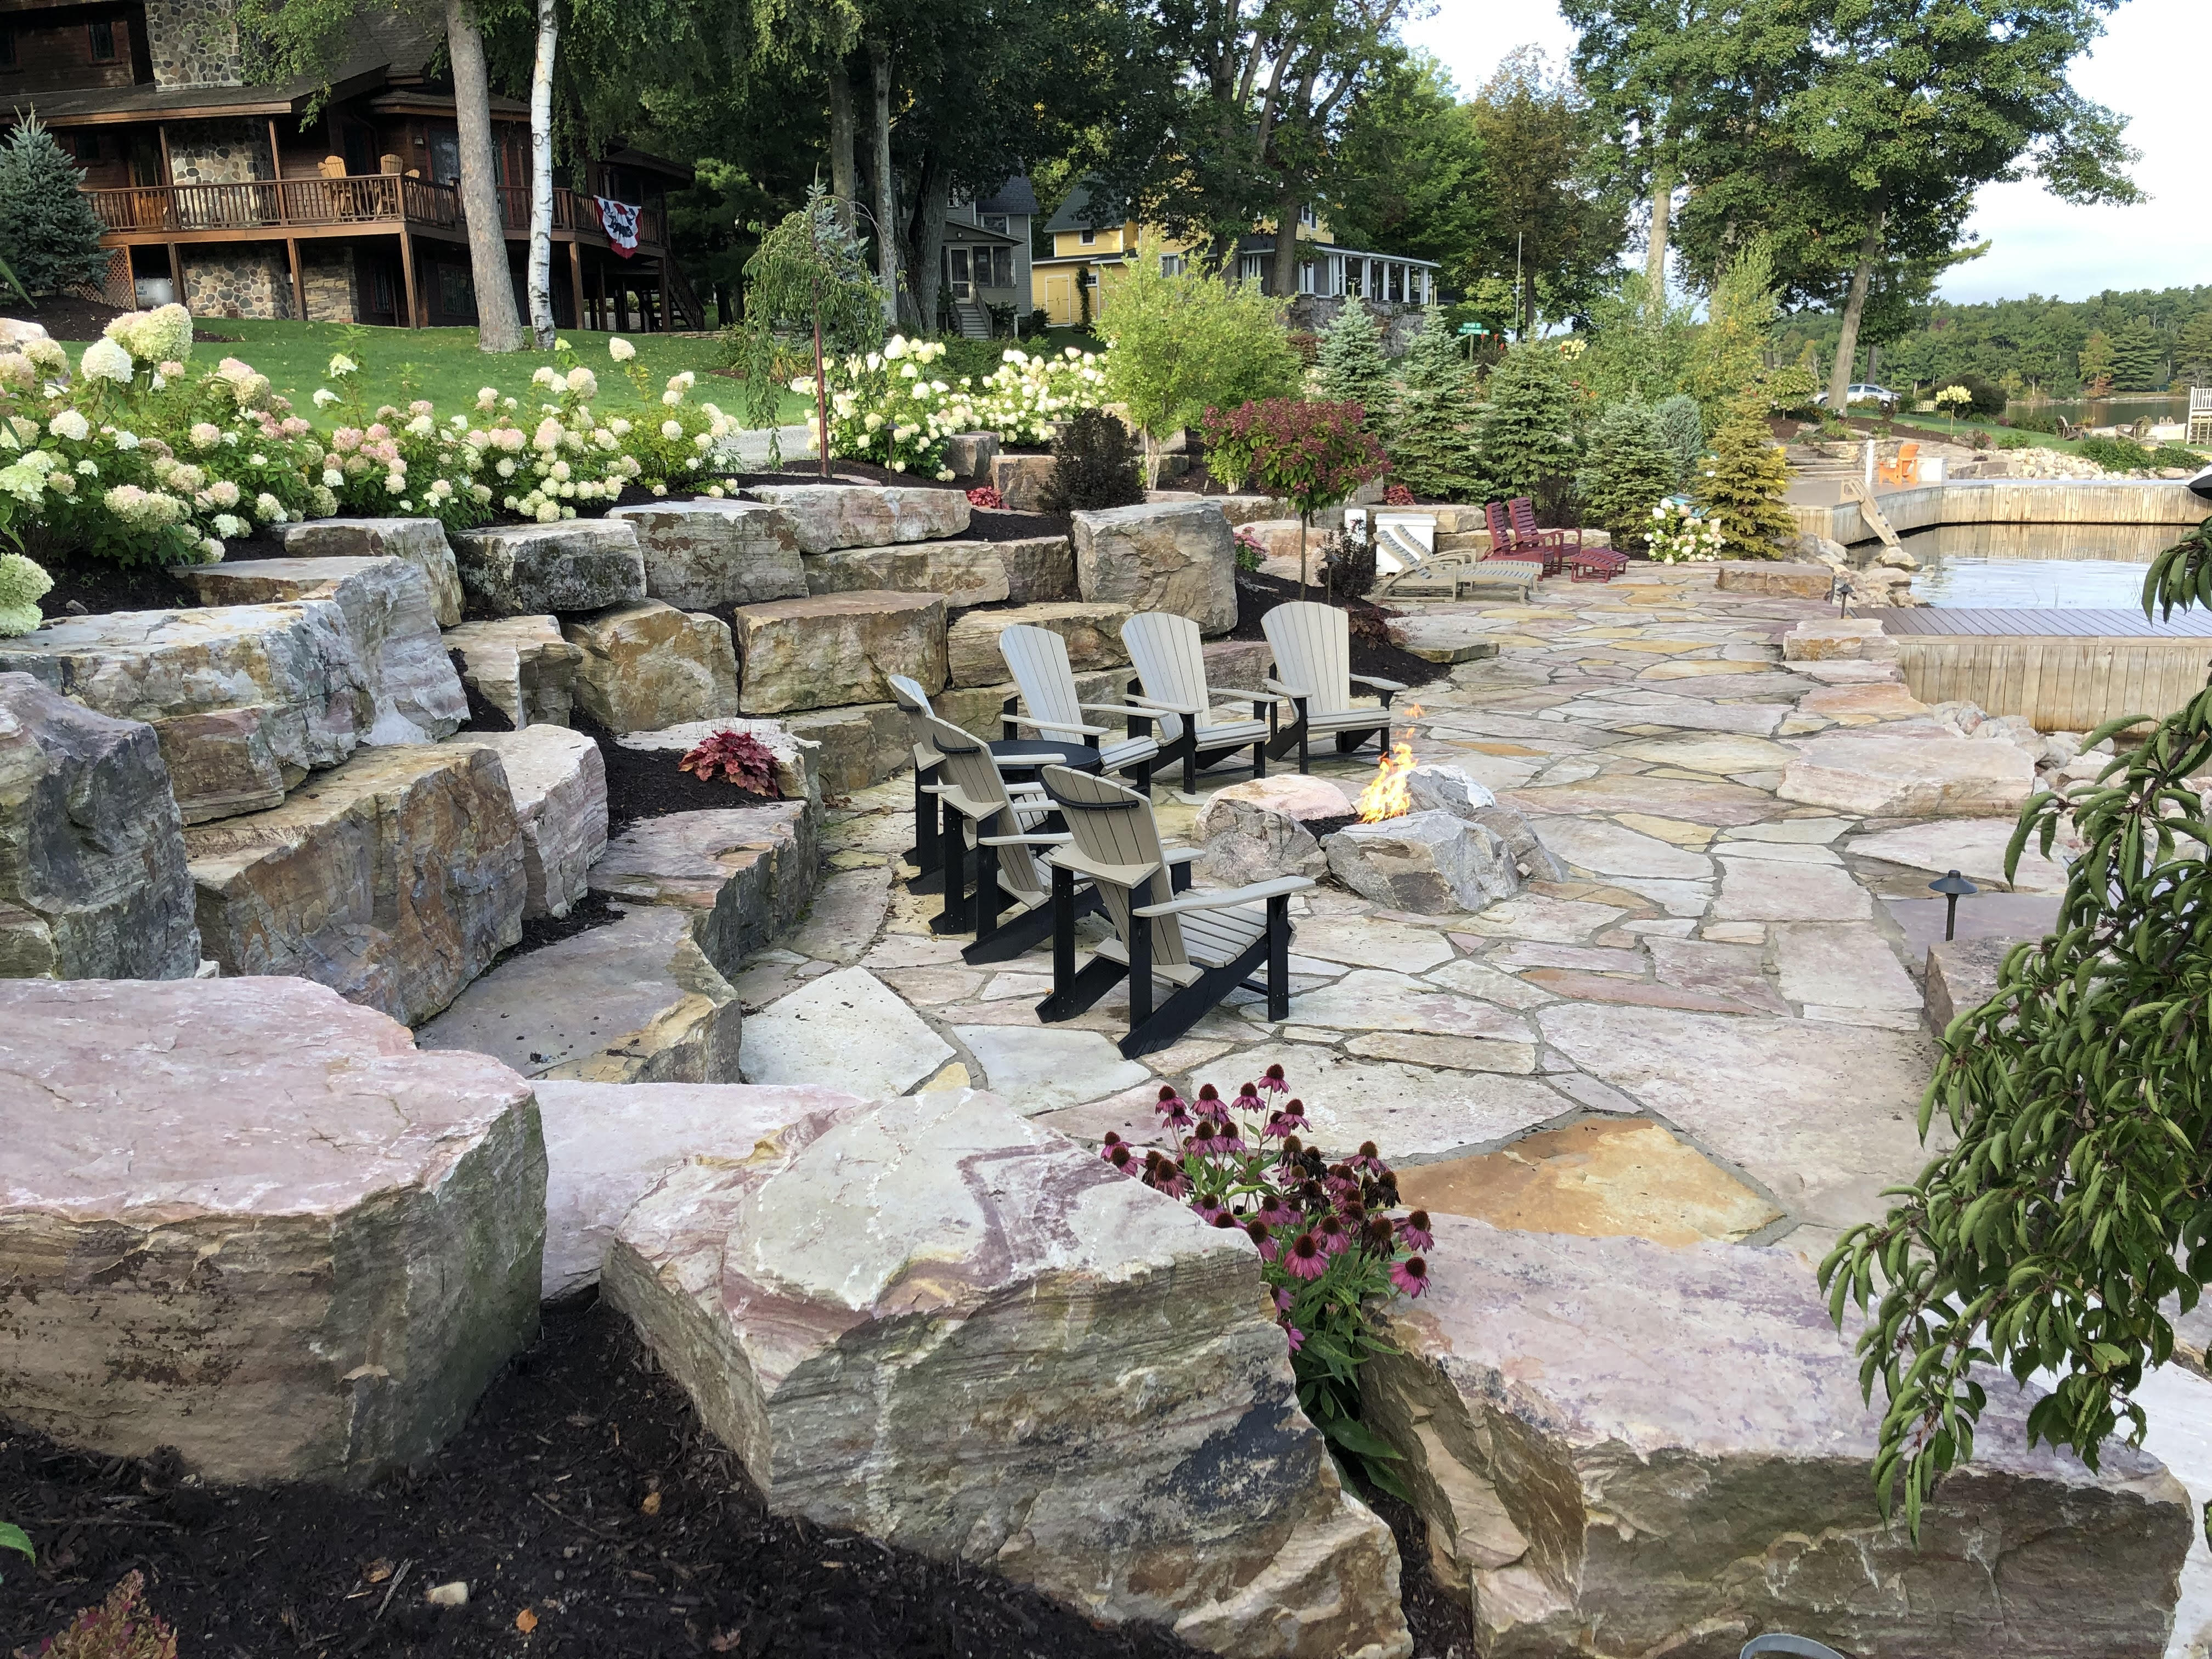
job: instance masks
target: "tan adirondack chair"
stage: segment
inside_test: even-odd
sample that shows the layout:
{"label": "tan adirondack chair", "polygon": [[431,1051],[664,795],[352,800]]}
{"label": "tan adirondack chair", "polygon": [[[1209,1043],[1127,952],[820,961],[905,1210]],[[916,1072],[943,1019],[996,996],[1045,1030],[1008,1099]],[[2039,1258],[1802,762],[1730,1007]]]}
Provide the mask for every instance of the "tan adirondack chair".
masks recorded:
{"label": "tan adirondack chair", "polygon": [[[939,799],[947,814],[944,906],[932,929],[941,933],[974,933],[975,940],[962,951],[969,963],[1004,961],[1019,955],[1043,939],[1053,926],[1051,871],[1037,856],[1041,849],[1069,845],[1070,836],[1043,828],[1052,813],[1040,785],[1018,796],[1004,780],[988,743],[932,715],[923,724],[939,758],[943,779]],[[968,853],[972,848],[975,875],[973,897],[965,892]],[[1000,922],[1010,905],[1015,914],[1009,922]]]}
{"label": "tan adirondack chair", "polygon": [[[1402,683],[1351,672],[1348,618],[1340,608],[1308,601],[1285,603],[1268,611],[1262,617],[1262,629],[1274,655],[1275,676],[1264,682],[1268,690],[1289,698],[1294,711],[1293,722],[1270,744],[1270,755],[1278,759],[1296,747],[1300,774],[1310,772],[1310,740],[1318,734],[1333,736],[1338,753],[1352,753],[1370,736],[1377,737],[1385,753],[1389,746],[1391,697],[1407,688]],[[1364,686],[1379,696],[1380,707],[1353,702],[1353,685]]]}
{"label": "tan adirondack chair", "polygon": [[[1054,993],[1036,1006],[1040,1018],[1050,1023],[1073,1018],[1092,1006],[1118,981],[1128,981],[1130,1029],[1118,1048],[1129,1059],[1170,1046],[1235,988],[1249,988],[1264,994],[1270,1022],[1289,1018],[1290,895],[1316,884],[1310,877],[1287,876],[1226,891],[1174,890],[1177,855],[1163,849],[1150,799],[1107,779],[1048,766],[1041,774],[1048,795],[1066,817],[1074,843],[1050,854],[1054,874]],[[1097,945],[1090,963],[1077,971],[1073,881],[1088,878],[1115,933]],[[1155,981],[1171,988],[1164,1001],[1155,1004]]]}
{"label": "tan adirondack chair", "polygon": [[1171,613],[1144,613],[1128,617],[1121,632],[1143,691],[1127,696],[1138,712],[1131,725],[1133,735],[1148,715],[1160,721],[1162,761],[1181,761],[1184,791],[1195,791],[1197,769],[1216,764],[1234,752],[1249,747],[1255,777],[1265,778],[1267,744],[1273,733],[1273,717],[1282,701],[1273,693],[1235,691],[1224,694],[1231,701],[1250,704],[1253,719],[1224,718],[1215,708],[1207,682],[1200,634],[1194,620]]}
{"label": "tan adirondack chair", "polygon": [[[1098,747],[1103,770],[1127,775],[1139,789],[1148,789],[1152,765],[1161,753],[1159,741],[1149,736],[1127,736],[1112,742],[1112,728],[1085,722],[1085,714],[1117,716],[1125,723],[1142,712],[1126,705],[1087,704],[1081,702],[1064,640],[1049,630],[1025,623],[1003,629],[999,638],[1000,649],[1018,690],[1018,697],[1007,700],[1003,713],[1006,738],[1016,738],[1024,729],[1044,739]],[[1026,707],[1026,714],[1016,714],[1017,703]]]}

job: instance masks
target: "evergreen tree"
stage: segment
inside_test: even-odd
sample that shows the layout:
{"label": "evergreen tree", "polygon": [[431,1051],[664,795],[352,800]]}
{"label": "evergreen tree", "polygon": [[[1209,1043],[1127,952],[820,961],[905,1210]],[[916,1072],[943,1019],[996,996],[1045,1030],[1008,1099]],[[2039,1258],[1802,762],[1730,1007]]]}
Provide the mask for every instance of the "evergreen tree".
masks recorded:
{"label": "evergreen tree", "polygon": [[1662,401],[1652,413],[1662,440],[1676,464],[1674,489],[1682,489],[1695,477],[1699,459],[1705,452],[1703,414],[1695,398],[1686,393],[1677,393]]}
{"label": "evergreen tree", "polygon": [[1358,298],[1347,298],[1321,340],[1318,358],[1320,386],[1323,396],[1332,401],[1360,403],[1367,413],[1366,426],[1371,430],[1382,430],[1387,424],[1391,380],[1389,368],[1381,348],[1381,336],[1372,315]]}
{"label": "evergreen tree", "polygon": [[1456,337],[1441,309],[1431,308],[1419,335],[1401,362],[1401,380],[1395,395],[1387,426],[1386,450],[1391,461],[1393,481],[1406,485],[1418,495],[1457,501],[1480,501],[1486,489],[1478,446],[1479,392],[1473,372],[1461,358]]}
{"label": "evergreen tree", "polygon": [[1654,411],[1634,401],[1611,404],[1592,426],[1586,449],[1586,465],[1576,477],[1585,522],[1595,522],[1607,529],[1615,547],[1625,550],[1641,546],[1648,533],[1652,507],[1677,488],[1679,461]]}
{"label": "evergreen tree", "polygon": [[2212,386],[2212,308],[2194,314],[2180,331],[2177,356],[2177,379],[2185,380],[2191,386]]}
{"label": "evergreen tree", "polygon": [[1781,544],[1796,535],[1796,523],[1783,502],[1789,483],[1789,465],[1780,448],[1771,443],[1766,420],[1767,397],[1755,383],[1729,404],[1701,471],[1695,495],[1706,517],[1718,526],[1725,538],[1729,557],[1778,558]]}
{"label": "evergreen tree", "polygon": [[1575,466],[1574,427],[1575,396],[1556,343],[1535,340],[1514,346],[1501,361],[1490,378],[1490,410],[1483,426],[1480,453],[1482,466],[1498,495],[1533,497],[1547,507],[1556,506],[1565,492]]}
{"label": "evergreen tree", "polygon": [[2148,316],[2138,315],[2116,331],[2112,341],[2113,383],[2119,391],[2146,391],[2154,389],[2160,376],[2162,354],[2159,337]]}
{"label": "evergreen tree", "polygon": [[71,284],[99,285],[104,278],[107,258],[99,244],[103,227],[82,191],[83,176],[34,116],[26,116],[0,147],[0,257],[6,259],[21,286],[33,295],[55,295]]}

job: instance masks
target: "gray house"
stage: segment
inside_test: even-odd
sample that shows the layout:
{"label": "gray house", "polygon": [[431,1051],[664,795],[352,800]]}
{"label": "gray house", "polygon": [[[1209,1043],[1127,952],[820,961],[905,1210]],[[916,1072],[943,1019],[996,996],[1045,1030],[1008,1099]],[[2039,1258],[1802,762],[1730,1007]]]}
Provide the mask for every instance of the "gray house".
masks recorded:
{"label": "gray house", "polygon": [[988,196],[971,200],[956,197],[948,208],[945,227],[943,277],[960,333],[968,337],[986,338],[993,334],[993,308],[1011,312],[1015,319],[1025,319],[1032,307],[1030,226],[1039,209],[1030,179],[1017,174]]}

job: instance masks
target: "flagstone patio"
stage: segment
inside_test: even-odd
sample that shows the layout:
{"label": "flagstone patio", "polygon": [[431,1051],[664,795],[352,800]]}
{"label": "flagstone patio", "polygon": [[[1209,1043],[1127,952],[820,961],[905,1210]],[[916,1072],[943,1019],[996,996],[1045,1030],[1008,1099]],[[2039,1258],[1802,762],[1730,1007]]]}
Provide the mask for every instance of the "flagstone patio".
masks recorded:
{"label": "flagstone patio", "polygon": [[[1838,726],[1824,680],[1782,660],[1781,635],[1829,612],[1817,602],[1717,592],[1710,571],[1647,568],[1611,585],[1547,583],[1527,603],[1419,605],[1426,634],[1498,646],[1406,700],[1414,755],[1461,767],[1527,815],[1571,874],[1465,916],[1390,913],[1331,885],[1297,898],[1290,1019],[1269,1025],[1261,999],[1238,994],[1170,1049],[1128,1062],[1113,1047],[1127,1014],[1118,994],[1074,1022],[1044,1027],[1033,1011],[1049,983],[1047,951],[987,969],[962,963],[960,943],[927,932],[939,900],[906,892],[898,852],[911,842],[910,789],[903,779],[861,793],[829,814],[830,876],[811,925],[744,972],[746,1073],[862,1091],[939,1077],[991,1087],[1079,1137],[1153,1138],[1148,1107],[1162,1081],[1232,1086],[1279,1061],[1329,1144],[1370,1138],[1399,1164],[1455,1164],[1420,1178],[1438,1207],[1493,1217],[1540,1211],[1560,1231],[1788,1243],[1812,1259],[1924,1161],[1914,1115],[1935,1052],[1920,1019],[1921,901],[1929,873],[1958,866],[1996,888],[2008,819],[1872,820],[1783,799],[1775,792],[1799,739]],[[1855,737],[1927,737],[1936,731],[1899,682],[1839,713]],[[1195,798],[1158,789],[1163,832],[1185,840],[1206,793],[1249,775],[1223,768]],[[1314,763],[1353,793],[1374,769],[1373,750]],[[2063,871],[2038,860],[2021,873],[2023,894],[2052,894]]]}

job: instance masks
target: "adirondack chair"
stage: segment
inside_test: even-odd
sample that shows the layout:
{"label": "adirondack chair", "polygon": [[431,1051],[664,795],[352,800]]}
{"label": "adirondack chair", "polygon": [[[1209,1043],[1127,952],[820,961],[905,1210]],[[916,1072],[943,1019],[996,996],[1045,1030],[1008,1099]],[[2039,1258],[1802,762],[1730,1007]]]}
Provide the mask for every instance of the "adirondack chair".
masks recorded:
{"label": "adirondack chair", "polygon": [[1901,485],[1917,483],[1919,445],[1916,441],[1907,441],[1900,443],[1897,455],[1893,461],[1877,463],[1876,482]]}
{"label": "adirondack chair", "polygon": [[[1040,1018],[1050,1024],[1081,1015],[1124,978],[1129,983],[1130,1030],[1117,1046],[1127,1059],[1170,1047],[1232,990],[1242,987],[1263,993],[1270,1022],[1289,1018],[1290,895],[1315,884],[1310,877],[1283,877],[1227,891],[1172,890],[1173,856],[1163,850],[1150,799],[1106,779],[1048,766],[1041,774],[1048,793],[1065,816],[1075,844],[1054,850],[1054,991],[1036,1007]],[[1088,878],[1115,933],[1096,945],[1091,962],[1077,972],[1074,880]],[[1172,988],[1165,1000],[1155,1005],[1155,979]],[[1258,983],[1247,979],[1257,969],[1265,974]]]}
{"label": "adirondack chair", "polygon": [[1399,562],[1400,568],[1380,578],[1372,595],[1378,599],[1404,583],[1436,582],[1446,586],[1452,599],[1457,600],[1462,587],[1476,579],[1478,561],[1472,552],[1463,550],[1441,551],[1425,550],[1409,538],[1401,541],[1389,538],[1389,527],[1386,526],[1385,538],[1377,546]]}
{"label": "adirondack chair", "polygon": [[1542,574],[1550,574],[1548,559],[1541,548],[1524,548],[1518,540],[1504,502],[1491,501],[1485,504],[1486,524],[1490,540],[1490,548],[1486,562],[1517,561],[1536,563]]}
{"label": "adirondack chair", "polygon": [[914,769],[913,797],[917,839],[905,856],[921,872],[908,883],[909,890],[919,892],[934,891],[940,880],[942,854],[938,775],[940,759],[923,723],[934,715],[927,693],[917,682],[904,675],[890,675],[886,678],[896,704],[907,716],[914,739],[912,751]]}
{"label": "adirondack chair", "polygon": [[1190,618],[1170,613],[1145,613],[1128,617],[1121,632],[1144,694],[1131,690],[1127,701],[1136,711],[1131,720],[1132,736],[1146,735],[1150,719],[1160,722],[1162,761],[1181,761],[1184,792],[1195,791],[1197,769],[1216,764],[1235,750],[1250,748],[1255,777],[1265,778],[1267,744],[1273,733],[1273,716],[1282,700],[1273,693],[1237,691],[1224,694],[1232,701],[1250,703],[1255,717],[1246,720],[1222,719],[1212,706],[1198,627]]}
{"label": "adirondack chair", "polygon": [[[1161,751],[1158,740],[1151,737],[1127,736],[1119,742],[1099,741],[1113,735],[1109,727],[1085,723],[1084,714],[1120,716],[1126,725],[1133,711],[1126,705],[1095,705],[1080,702],[1065,641],[1048,629],[1019,623],[1000,631],[1000,648],[1018,689],[1018,697],[1007,699],[1002,710],[1003,736],[1012,739],[1024,728],[1045,739],[1098,747],[1103,769],[1129,775],[1137,788],[1148,792],[1152,765]],[[1026,716],[1014,713],[1018,702],[1027,706]]]}
{"label": "adirondack chair", "polygon": [[[1274,607],[1262,616],[1262,629],[1273,653],[1276,677],[1265,681],[1267,689],[1289,698],[1296,713],[1292,725],[1280,732],[1270,745],[1271,757],[1279,758],[1296,747],[1300,774],[1310,773],[1310,741],[1317,733],[1333,735],[1339,753],[1352,753],[1372,734],[1387,754],[1389,744],[1391,697],[1407,688],[1401,683],[1351,672],[1348,619],[1344,610],[1321,603],[1290,602]],[[1380,696],[1380,707],[1352,703],[1353,684],[1367,687]]]}
{"label": "adirondack chair", "polygon": [[[933,923],[933,932],[976,935],[961,954],[970,963],[1005,961],[1018,956],[1044,939],[1053,926],[1051,875],[1037,857],[1037,849],[1066,846],[1069,835],[1042,829],[1052,811],[1039,785],[1033,793],[1006,783],[988,743],[932,715],[923,724],[939,760],[944,781],[939,797],[948,815],[944,908]],[[965,892],[966,850],[972,844],[976,879],[972,896]],[[1016,914],[1006,925],[1000,921],[1010,902]],[[1077,910],[1095,908],[1095,897]]]}
{"label": "adirondack chair", "polygon": [[1547,574],[1556,574],[1563,567],[1566,553],[1581,549],[1581,530],[1544,530],[1537,526],[1531,498],[1522,497],[1510,499],[1506,507],[1517,548],[1540,550],[1547,558]]}

